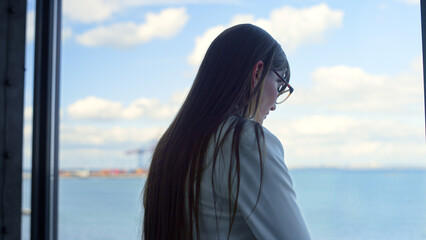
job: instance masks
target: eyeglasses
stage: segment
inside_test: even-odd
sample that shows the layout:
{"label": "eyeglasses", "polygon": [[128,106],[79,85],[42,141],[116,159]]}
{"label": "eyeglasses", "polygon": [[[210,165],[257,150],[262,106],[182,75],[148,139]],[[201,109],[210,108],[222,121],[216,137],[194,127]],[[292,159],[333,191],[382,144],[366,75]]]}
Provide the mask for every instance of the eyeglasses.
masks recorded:
{"label": "eyeglasses", "polygon": [[278,96],[276,102],[276,104],[278,104],[282,103],[289,98],[292,93],[293,93],[294,89],[288,82],[285,78],[287,78],[287,76],[284,78],[275,71],[273,71],[280,79],[283,83],[283,84],[278,87]]}

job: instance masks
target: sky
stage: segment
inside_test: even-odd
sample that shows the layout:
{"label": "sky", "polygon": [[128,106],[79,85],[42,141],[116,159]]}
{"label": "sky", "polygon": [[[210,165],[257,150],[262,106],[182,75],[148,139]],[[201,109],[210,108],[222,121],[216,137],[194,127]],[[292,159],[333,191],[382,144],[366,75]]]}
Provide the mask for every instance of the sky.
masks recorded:
{"label": "sky", "polygon": [[[125,154],[129,150],[150,147],[168,127],[183,101],[193,81],[199,65],[207,48],[216,35],[228,27],[241,23],[252,23],[265,29],[280,43],[288,57],[292,73],[291,83],[295,90],[291,97],[268,116],[263,125],[281,140],[285,151],[285,162],[289,168],[321,168],[326,167],[352,169],[379,168],[426,168],[426,155],[421,48],[420,0],[319,1],[313,0],[263,1],[239,0],[63,0],[62,20],[60,149],[60,169],[135,168],[138,163],[138,156]],[[34,41],[34,0],[28,2],[27,26],[24,140],[24,169],[31,165],[31,141]]]}

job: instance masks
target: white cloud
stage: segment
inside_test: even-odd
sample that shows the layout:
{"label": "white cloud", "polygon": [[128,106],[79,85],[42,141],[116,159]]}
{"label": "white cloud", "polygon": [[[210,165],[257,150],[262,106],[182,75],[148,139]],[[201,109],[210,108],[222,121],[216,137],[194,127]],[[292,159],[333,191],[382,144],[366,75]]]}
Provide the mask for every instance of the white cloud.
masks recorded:
{"label": "white cloud", "polygon": [[420,5],[420,0],[400,0],[398,1],[403,2],[407,4],[414,5]]}
{"label": "white cloud", "polygon": [[302,87],[297,91],[304,94],[295,94],[287,104],[296,105],[319,106],[334,110],[351,111],[373,112],[377,111],[382,112],[391,112],[404,111],[410,104],[421,102],[422,93],[421,84],[421,75],[417,72],[412,72],[402,73],[395,76],[377,75],[368,73],[359,68],[340,65],[339,66],[318,68],[313,72],[311,76],[313,80],[312,85],[308,87]]}
{"label": "white cloud", "polygon": [[63,28],[62,31],[61,39],[62,41],[63,42],[67,40],[72,37],[73,33],[72,29],[67,27],[68,28]]}
{"label": "white cloud", "polygon": [[185,8],[170,8],[162,10],[159,14],[149,12],[146,16],[146,21],[141,24],[133,23],[135,22],[117,23],[106,27],[103,26],[92,29],[76,37],[76,40],[81,44],[87,46],[107,46],[119,48],[127,48],[135,46],[141,43],[149,42],[153,39],[168,39],[178,34],[185,25],[189,18]]}
{"label": "white cloud", "polygon": [[120,2],[115,0],[92,0],[88,1],[84,0],[64,0],[63,3],[63,14],[71,20],[86,23],[96,22],[100,22],[105,20],[111,17],[114,13],[118,11],[122,8]]}
{"label": "white cloud", "polygon": [[164,129],[160,127],[145,127],[147,128],[133,127],[111,126],[107,127],[103,126],[85,125],[71,126],[62,124],[60,132],[61,143],[66,147],[75,145],[82,146],[106,146],[106,147],[120,144],[125,145],[130,144],[137,145],[150,140],[158,138],[163,133]]}
{"label": "white cloud", "polygon": [[414,59],[411,63],[411,67],[412,69],[421,73],[423,73],[423,60],[422,55],[420,55]]}
{"label": "white cloud", "polygon": [[207,3],[212,4],[210,3],[235,4],[242,2],[238,0],[121,0],[122,4],[128,6],[137,6],[158,5],[168,5],[173,4],[177,5],[186,4],[205,4]]}
{"label": "white cloud", "polygon": [[217,36],[227,27],[223,26],[216,26],[214,27],[209,29],[201,36],[197,36],[195,40],[195,46],[193,51],[188,57],[188,63],[194,66],[198,66],[201,62],[209,46],[216,36]]}
{"label": "white cloud", "polygon": [[119,119],[123,110],[123,106],[121,103],[99,98],[91,96],[84,99],[78,100],[74,103],[67,107],[67,111],[69,115],[73,118],[78,119],[89,119],[104,120]]}
{"label": "white cloud", "polygon": [[359,122],[354,119],[344,116],[330,117],[319,115],[315,115],[313,116],[307,117],[299,119],[295,122],[292,129],[300,134],[313,135],[319,135],[340,134],[344,134],[347,130],[358,126]]}
{"label": "white cloud", "polygon": [[360,68],[341,65],[332,67],[324,67],[316,69],[311,76],[313,81],[310,86],[297,86],[297,93],[265,121],[265,125],[282,141],[286,151],[286,162],[291,167],[329,167],[352,168],[397,167],[426,167],[426,148],[424,144],[424,115],[422,85],[422,72],[418,67],[421,58],[417,57],[413,62],[411,69],[392,76],[369,73]]}
{"label": "white cloud", "polygon": [[64,16],[71,20],[76,22],[87,23],[102,22],[111,18],[115,14],[119,12],[123,12],[130,8],[133,8],[143,6],[159,6],[172,5],[217,3],[228,4],[236,4],[240,3],[240,0],[92,0],[88,1],[84,0],[65,0],[63,3],[63,12]]}
{"label": "white cloud", "polygon": [[165,104],[161,103],[158,99],[154,99],[140,98],[131,103],[129,107],[125,108],[122,113],[123,114],[123,118],[128,119],[137,119],[146,116],[150,118],[157,119],[169,119],[174,116],[177,110],[172,104]]}
{"label": "white cloud", "polygon": [[414,124],[406,122],[388,119],[376,119],[356,117],[340,116],[313,115],[300,117],[290,120],[285,118],[279,119],[277,117],[269,119],[264,123],[283,143],[286,154],[286,163],[291,167],[322,167],[360,168],[383,167],[414,166],[421,166],[426,167],[422,160],[426,158],[426,148],[424,144],[424,127],[420,124]]}
{"label": "white cloud", "polygon": [[33,109],[32,106],[28,106],[24,108],[24,119],[28,121],[31,120],[32,120],[33,113]]}
{"label": "white cloud", "polygon": [[281,42],[284,48],[289,50],[294,49],[300,45],[306,43],[321,40],[323,36],[328,30],[341,27],[343,16],[343,11],[330,9],[326,4],[320,4],[308,8],[298,9],[290,7],[284,7],[280,9],[272,10],[270,18],[271,34],[275,36],[278,41]]}
{"label": "white cloud", "polygon": [[[133,155],[126,155],[126,151],[142,147],[151,147],[162,134],[165,130],[166,126],[147,127],[133,126],[104,125],[100,124],[96,125],[70,125],[66,123],[61,123],[60,130],[60,156],[61,166],[66,168],[70,167],[109,168],[134,168],[137,164],[137,157]],[[25,167],[30,167],[31,151],[31,144],[32,128],[31,124],[24,124],[24,163]]]}
{"label": "white cloud", "polygon": [[68,106],[67,110],[68,114],[71,118],[77,119],[100,120],[113,120],[126,119],[128,120],[145,118],[163,120],[171,119],[177,111],[178,106],[175,102],[169,103],[163,103],[156,99],[141,98],[134,101],[128,106],[124,107],[122,103],[92,96],[79,100]]}
{"label": "white cloud", "polygon": [[271,11],[270,15],[268,19],[257,19],[252,15],[235,15],[228,25],[221,25],[215,26],[205,31],[201,36],[197,36],[195,40],[195,46],[193,51],[188,57],[188,63],[196,67],[200,64],[208,47],[215,37],[228,27],[241,23],[251,23],[263,28],[271,34],[283,47],[285,51],[291,51],[303,44],[321,41],[326,32],[334,28],[338,28],[342,25],[343,15],[343,11],[339,10],[333,10],[325,4],[319,4],[311,7],[298,9],[286,6]]}
{"label": "white cloud", "polygon": [[139,157],[132,155],[125,154],[130,150],[138,148],[142,146],[148,147],[152,147],[152,141],[159,138],[166,129],[163,127],[141,127],[129,126],[125,127],[121,126],[81,125],[76,126],[62,125],[60,131],[60,141],[61,145],[60,158],[62,167],[115,168],[133,168],[137,166]]}
{"label": "white cloud", "polygon": [[26,27],[26,42],[29,43],[34,41],[35,33],[35,11],[29,11],[27,12]]}

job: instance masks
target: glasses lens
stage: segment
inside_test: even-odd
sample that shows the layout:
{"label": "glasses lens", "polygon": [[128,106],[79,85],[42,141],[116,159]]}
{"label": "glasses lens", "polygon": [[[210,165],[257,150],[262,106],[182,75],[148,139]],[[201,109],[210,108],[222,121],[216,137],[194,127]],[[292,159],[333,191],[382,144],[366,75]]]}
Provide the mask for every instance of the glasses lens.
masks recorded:
{"label": "glasses lens", "polygon": [[286,91],[284,90],[288,90],[287,85],[288,84],[283,84],[278,88],[278,92],[280,93]]}
{"label": "glasses lens", "polygon": [[277,104],[279,104],[283,102],[289,98],[290,94],[290,92],[288,88],[287,90],[283,91],[282,94],[279,95],[276,101]]}

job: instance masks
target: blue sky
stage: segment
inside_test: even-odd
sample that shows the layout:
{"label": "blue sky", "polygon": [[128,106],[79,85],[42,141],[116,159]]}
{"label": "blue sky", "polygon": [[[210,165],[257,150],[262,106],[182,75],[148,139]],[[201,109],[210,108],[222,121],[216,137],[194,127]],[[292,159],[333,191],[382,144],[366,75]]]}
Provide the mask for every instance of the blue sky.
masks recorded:
{"label": "blue sky", "polygon": [[[420,8],[418,0],[332,1],[310,1],[180,0],[63,0],[63,34],[61,68],[61,135],[60,163],[62,168],[131,168],[136,166],[138,157],[125,155],[126,150],[147,146],[165,130],[182,102],[194,78],[199,62],[212,39],[222,30],[237,23],[248,22],[263,27],[280,42],[288,57],[292,71],[291,81],[295,91],[289,100],[270,115],[264,123],[284,144],[286,164],[291,168],[312,167],[366,168],[426,167],[426,153],[422,80]],[[30,155],[33,58],[34,1],[29,1],[28,16],[25,109],[26,114],[25,127],[24,166],[30,166]]]}

